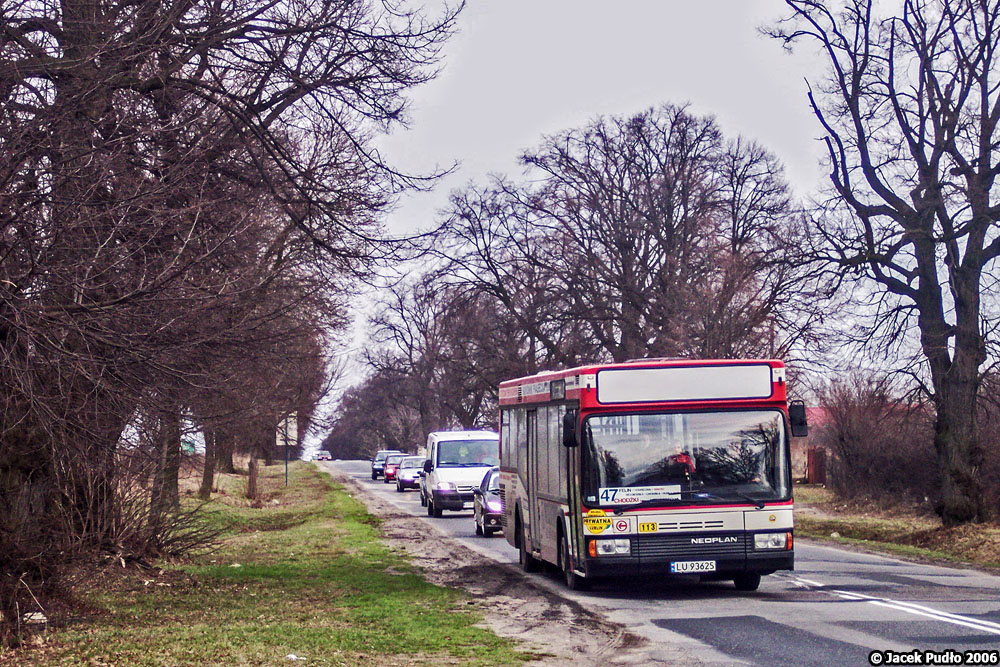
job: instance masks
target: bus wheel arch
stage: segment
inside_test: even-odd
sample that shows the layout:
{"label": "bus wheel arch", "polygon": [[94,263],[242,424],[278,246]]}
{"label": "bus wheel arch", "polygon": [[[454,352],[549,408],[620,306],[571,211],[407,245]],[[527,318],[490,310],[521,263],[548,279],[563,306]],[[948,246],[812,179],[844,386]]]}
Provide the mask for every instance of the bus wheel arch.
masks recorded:
{"label": "bus wheel arch", "polygon": [[518,548],[519,562],[521,569],[525,572],[536,572],[539,568],[539,563],[530,552],[527,547],[523,521],[521,517],[520,507],[517,507],[515,513],[515,541]]}
{"label": "bus wheel arch", "polygon": [[569,542],[564,528],[561,521],[557,527],[558,561],[559,568],[564,576],[565,583],[568,589],[576,591],[585,590],[589,587],[590,582],[588,579],[576,574],[572,566],[572,558],[570,553]]}

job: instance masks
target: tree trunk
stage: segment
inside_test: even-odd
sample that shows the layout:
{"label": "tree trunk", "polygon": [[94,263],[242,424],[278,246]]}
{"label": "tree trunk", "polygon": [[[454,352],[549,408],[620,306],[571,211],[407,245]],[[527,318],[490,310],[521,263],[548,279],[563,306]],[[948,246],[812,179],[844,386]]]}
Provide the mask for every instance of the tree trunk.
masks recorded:
{"label": "tree trunk", "polygon": [[958,353],[948,375],[940,379],[941,386],[937,388],[935,431],[934,441],[941,473],[941,500],[937,510],[945,525],[950,526],[972,521],[982,520],[985,516],[982,488],[977,476],[977,470],[982,457],[980,446],[976,436],[976,417],[978,368],[970,359],[968,363],[961,363],[962,355]]}
{"label": "tree trunk", "polygon": [[216,447],[216,431],[209,429],[204,430],[205,442],[205,456],[202,482],[199,492],[199,498],[206,501],[210,499],[214,483]]}
{"label": "tree trunk", "polygon": [[220,473],[233,474],[236,472],[233,461],[233,456],[235,445],[235,437],[229,429],[225,428],[221,428],[215,431],[216,436],[215,441],[215,465],[216,471]]}
{"label": "tree trunk", "polygon": [[180,422],[179,411],[169,410],[163,413],[160,420],[158,439],[157,463],[151,498],[151,517],[157,523],[164,513],[179,506],[178,482],[180,461]]}

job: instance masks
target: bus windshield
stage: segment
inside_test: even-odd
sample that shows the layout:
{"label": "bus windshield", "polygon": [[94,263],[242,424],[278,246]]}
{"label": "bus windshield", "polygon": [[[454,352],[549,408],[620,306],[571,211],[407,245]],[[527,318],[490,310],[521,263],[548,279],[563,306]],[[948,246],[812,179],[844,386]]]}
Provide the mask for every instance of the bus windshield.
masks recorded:
{"label": "bus windshield", "polygon": [[443,467],[454,466],[495,466],[499,464],[498,449],[498,441],[494,439],[485,439],[483,440],[466,440],[442,441],[438,443],[437,460],[436,464]]}
{"label": "bus windshield", "polygon": [[778,409],[744,411],[592,415],[586,419],[583,431],[583,499],[587,504],[610,505],[638,505],[642,504],[759,502],[788,498],[790,481],[783,415]]}

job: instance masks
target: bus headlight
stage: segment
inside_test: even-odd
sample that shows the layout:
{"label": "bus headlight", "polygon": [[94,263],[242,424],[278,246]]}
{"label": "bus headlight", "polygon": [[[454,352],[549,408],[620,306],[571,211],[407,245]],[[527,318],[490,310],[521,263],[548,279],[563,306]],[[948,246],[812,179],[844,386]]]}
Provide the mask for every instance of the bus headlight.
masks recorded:
{"label": "bus headlight", "polygon": [[762,533],[754,535],[754,546],[756,550],[785,550],[790,548],[791,542],[791,535],[788,533]]}
{"label": "bus headlight", "polygon": [[631,552],[629,539],[604,539],[602,540],[594,540],[596,556],[627,555]]}

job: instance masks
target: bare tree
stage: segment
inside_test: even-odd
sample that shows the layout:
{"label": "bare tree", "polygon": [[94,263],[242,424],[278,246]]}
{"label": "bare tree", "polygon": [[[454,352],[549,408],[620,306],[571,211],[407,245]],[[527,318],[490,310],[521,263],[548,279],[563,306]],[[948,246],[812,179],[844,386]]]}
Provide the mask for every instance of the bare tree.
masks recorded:
{"label": "bare tree", "polygon": [[425,442],[426,434],[419,416],[411,407],[400,401],[400,377],[382,372],[377,372],[361,384],[348,390],[341,398],[337,416],[328,435],[321,446],[335,456],[343,458],[367,458],[379,449],[392,449],[413,452]]}
{"label": "bare tree", "polygon": [[523,155],[531,180],[523,186],[499,179],[490,189],[469,188],[453,196],[446,228],[451,242],[443,253],[453,280],[494,297],[532,338],[551,364],[568,365],[578,360],[608,358],[618,361],[645,356],[690,356],[707,357],[783,353],[797,343],[812,322],[799,311],[804,274],[795,258],[800,224],[778,161],[759,145],[739,139],[727,143],[712,118],[693,117],[685,107],[667,105],[627,117],[601,117],[587,126],[545,138],[539,148]]}
{"label": "bare tree", "polygon": [[544,181],[539,191],[529,195],[528,207],[552,236],[557,248],[552,259],[566,276],[564,288],[576,318],[589,322],[592,337],[617,361],[644,356],[677,356],[688,348],[689,323],[695,288],[706,280],[713,264],[711,252],[713,214],[717,207],[717,185],[712,173],[712,159],[718,156],[722,136],[712,120],[696,118],[677,106],[626,117],[601,118],[581,130],[571,130],[544,140],[540,149],[522,156],[525,163],[539,171]]}
{"label": "bare tree", "polygon": [[[512,324],[527,336],[524,354],[531,372],[536,372],[540,364],[570,366],[578,359],[593,355],[580,354],[588,337],[580,335],[579,326],[574,326],[562,291],[563,279],[551,273],[544,257],[553,253],[553,244],[534,220],[514,184],[498,179],[493,186],[483,188],[472,186],[453,194],[446,221],[432,248],[444,262],[439,277],[441,285],[459,285],[467,292],[487,295],[514,319]],[[586,345],[586,351],[592,351],[592,345]]]}
{"label": "bare tree", "polygon": [[370,142],[374,133],[406,118],[405,91],[433,76],[440,47],[452,28],[456,12],[447,8],[437,20],[396,0],[159,3],[124,0],[16,0],[0,4],[0,371],[0,396],[4,418],[0,441],[0,569],[0,586],[0,641],[5,640],[25,592],[10,582],[52,582],[57,562],[113,544],[122,525],[116,504],[123,441],[130,425],[164,413],[155,511],[174,504],[174,422],[196,393],[249,378],[223,370],[237,358],[269,371],[262,383],[281,399],[257,407],[263,422],[275,422],[284,407],[308,402],[312,389],[297,395],[294,364],[281,365],[282,339],[303,343],[295,354],[306,358],[310,335],[282,338],[305,327],[304,318],[284,317],[304,299],[317,324],[338,321],[345,274],[362,274],[387,251],[377,217],[398,190],[421,183],[382,161]]}
{"label": "bare tree", "polygon": [[942,480],[940,514],[947,525],[982,519],[984,510],[979,473],[982,445],[976,439],[977,399],[980,375],[997,322],[996,305],[984,300],[984,286],[995,284],[994,267],[1000,251],[1000,208],[996,204],[1000,138],[1000,93],[998,87],[1000,32],[1000,4],[967,0],[905,0],[891,10],[869,0],[837,2],[785,0],[792,14],[770,32],[788,45],[807,42],[818,46],[828,66],[823,81],[809,92],[809,100],[825,134],[833,196],[817,217],[815,254],[836,272],[835,280],[871,287],[878,304],[870,334],[890,343],[915,331],[926,367],[927,389],[936,410],[935,443]]}
{"label": "bare tree", "polygon": [[370,321],[375,347],[366,355],[369,364],[377,373],[398,377],[400,390],[397,401],[407,405],[419,415],[423,433],[451,426],[471,427],[492,425],[495,419],[499,382],[510,377],[535,372],[526,353],[532,344],[530,334],[519,329],[506,311],[496,309],[492,298],[481,292],[470,291],[449,283],[441,275],[430,273],[413,282],[404,282],[386,290],[381,309]]}

